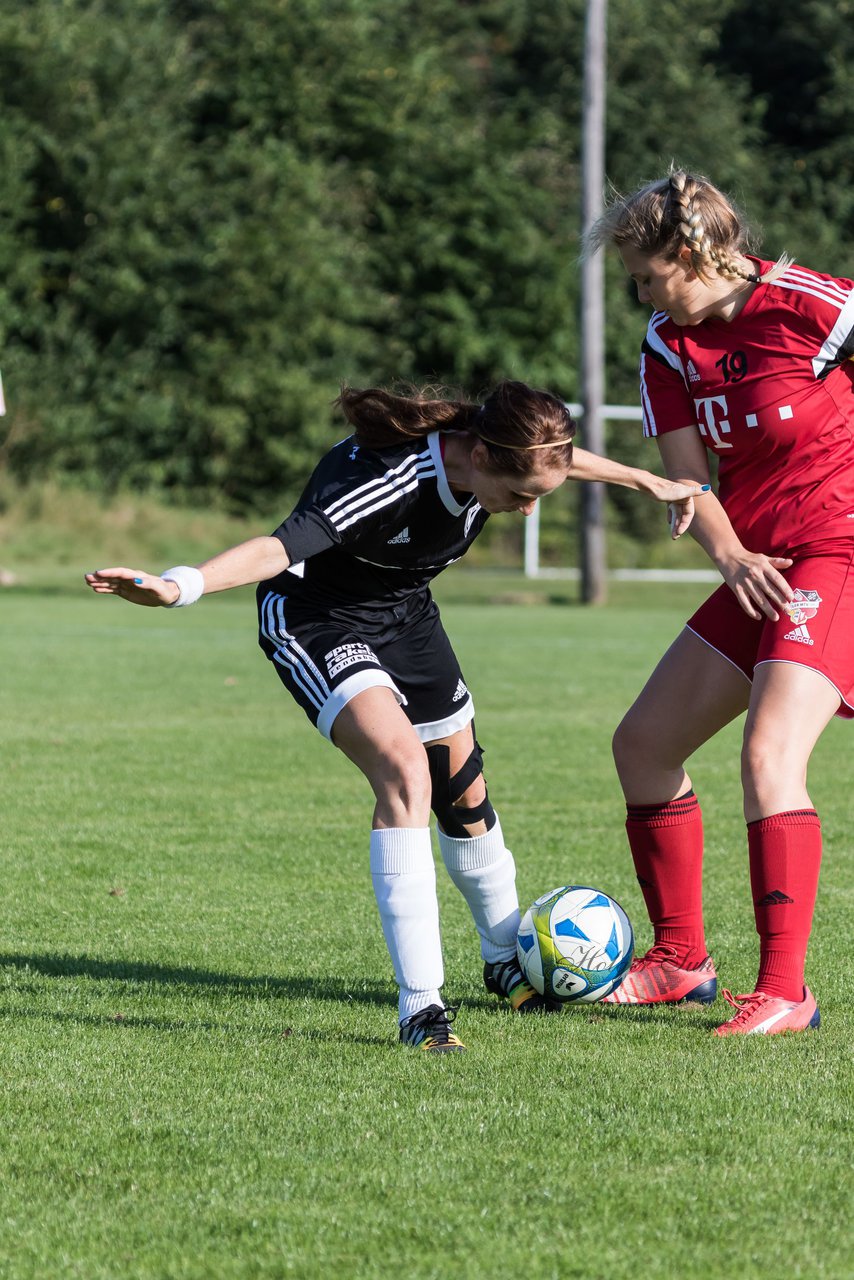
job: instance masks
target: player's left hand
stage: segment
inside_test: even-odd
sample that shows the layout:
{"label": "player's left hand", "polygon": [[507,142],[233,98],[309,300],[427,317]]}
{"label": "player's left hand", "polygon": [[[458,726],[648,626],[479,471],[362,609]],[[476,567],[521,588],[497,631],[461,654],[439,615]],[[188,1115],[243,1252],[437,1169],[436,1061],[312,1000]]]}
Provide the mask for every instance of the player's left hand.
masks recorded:
{"label": "player's left hand", "polygon": [[114,567],[85,574],[85,581],[97,594],[114,594],[134,604],[150,607],[171,606],[177,599],[180,591],[174,581],[166,581],[158,576],[125,567]]}
{"label": "player's left hand", "polygon": [[666,503],[671,536],[676,541],[691,525],[695,512],[694,499],[710,491],[711,486],[707,484],[700,484],[694,481],[672,481],[658,478],[653,497]]}

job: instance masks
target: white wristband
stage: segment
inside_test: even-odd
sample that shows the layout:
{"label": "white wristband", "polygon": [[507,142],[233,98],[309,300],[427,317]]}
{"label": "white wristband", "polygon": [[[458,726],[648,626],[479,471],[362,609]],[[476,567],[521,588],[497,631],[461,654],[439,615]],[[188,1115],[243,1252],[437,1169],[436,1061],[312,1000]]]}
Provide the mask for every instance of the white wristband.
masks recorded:
{"label": "white wristband", "polygon": [[160,576],[163,580],[175,582],[179,589],[179,596],[173,604],[166,606],[171,608],[192,605],[204,594],[205,584],[203,575],[199,569],[189,566],[177,566],[163,572]]}

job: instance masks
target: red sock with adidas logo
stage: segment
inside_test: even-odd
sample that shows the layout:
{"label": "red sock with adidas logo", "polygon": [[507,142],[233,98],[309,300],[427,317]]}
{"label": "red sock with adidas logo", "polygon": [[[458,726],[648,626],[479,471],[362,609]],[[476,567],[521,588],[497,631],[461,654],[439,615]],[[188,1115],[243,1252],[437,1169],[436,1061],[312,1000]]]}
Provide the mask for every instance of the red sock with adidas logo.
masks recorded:
{"label": "red sock with adidas logo", "polygon": [[822,849],[820,820],[814,809],[785,812],[749,823],[747,827],[750,864],[750,878],[757,932],[760,938],[760,963],[756,989],[775,997],[795,1001],[803,1000],[805,959],[817,890]]}
{"label": "red sock with adidas logo", "polygon": [[677,951],[676,962],[680,967],[693,968],[706,957],[702,900],[703,833],[702,812],[693,790],[663,805],[627,805],[626,828],[636,872],[653,928],[655,941],[669,944]]}

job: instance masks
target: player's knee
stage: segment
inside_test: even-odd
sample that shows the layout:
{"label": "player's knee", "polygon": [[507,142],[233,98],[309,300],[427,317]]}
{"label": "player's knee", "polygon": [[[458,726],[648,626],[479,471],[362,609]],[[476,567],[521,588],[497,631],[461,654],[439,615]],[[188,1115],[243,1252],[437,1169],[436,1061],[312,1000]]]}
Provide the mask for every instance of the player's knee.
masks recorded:
{"label": "player's knee", "polygon": [[432,792],[430,771],[425,754],[419,743],[412,749],[401,749],[387,755],[384,760],[380,776],[375,781],[374,789],[379,800],[385,799],[394,809],[408,815],[429,814]]}
{"label": "player's knee", "polygon": [[806,775],[806,763],[802,758],[800,752],[791,750],[788,745],[776,736],[753,733],[746,736],[743,744],[741,758],[741,771],[744,788],[758,795],[783,783],[794,784],[803,783]]}
{"label": "player's knee", "polygon": [[469,835],[467,828],[483,821],[489,831],[495,824],[497,817],[489,799],[483,773],[482,750],[475,740],[472,751],[462,767],[452,775],[450,767],[450,750],[445,744],[431,744],[426,749],[431,781],[431,807],[443,831],[453,837],[464,838]]}
{"label": "player's knee", "polygon": [[641,718],[630,711],[617,727],[612,739],[612,752],[618,774],[621,779],[633,772],[649,758],[650,743],[645,726]]}

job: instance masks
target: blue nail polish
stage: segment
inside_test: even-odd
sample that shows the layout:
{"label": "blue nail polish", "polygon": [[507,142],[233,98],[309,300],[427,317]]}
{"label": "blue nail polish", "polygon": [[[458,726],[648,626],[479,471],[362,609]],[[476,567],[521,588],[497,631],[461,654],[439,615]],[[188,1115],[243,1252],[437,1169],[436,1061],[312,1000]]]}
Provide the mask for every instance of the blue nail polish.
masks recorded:
{"label": "blue nail polish", "polygon": [[140,578],[134,578],[134,583],[138,585],[142,585],[144,579]]}
{"label": "blue nail polish", "polygon": [[711,490],[711,486],[710,484],[706,484],[701,486],[701,492],[707,492]]}

